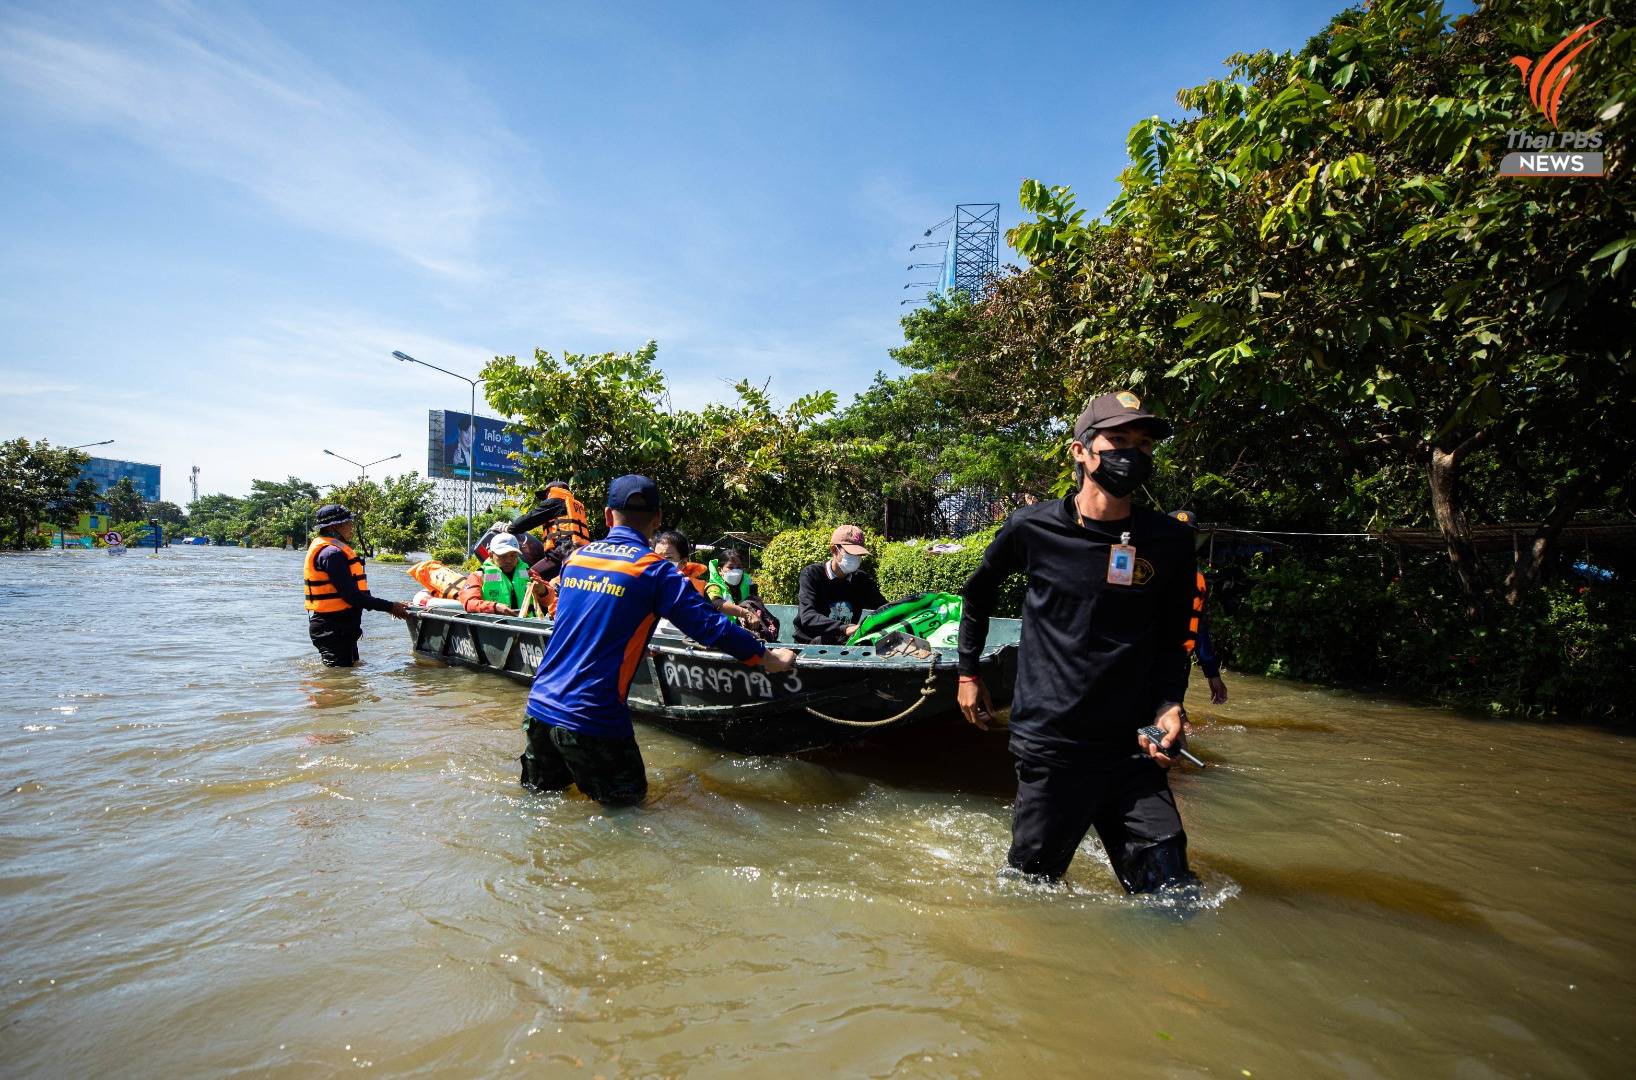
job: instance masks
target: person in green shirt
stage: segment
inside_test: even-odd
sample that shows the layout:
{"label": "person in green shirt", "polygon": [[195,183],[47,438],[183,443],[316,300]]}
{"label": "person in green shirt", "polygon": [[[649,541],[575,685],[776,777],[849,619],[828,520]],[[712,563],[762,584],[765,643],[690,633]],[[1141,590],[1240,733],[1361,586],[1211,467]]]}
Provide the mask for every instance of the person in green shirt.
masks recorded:
{"label": "person in green shirt", "polygon": [[522,563],[520,546],[516,538],[508,533],[498,533],[489,540],[489,556],[478,569],[469,575],[459,594],[459,598],[466,612],[508,615],[517,615],[531,585],[528,570]]}

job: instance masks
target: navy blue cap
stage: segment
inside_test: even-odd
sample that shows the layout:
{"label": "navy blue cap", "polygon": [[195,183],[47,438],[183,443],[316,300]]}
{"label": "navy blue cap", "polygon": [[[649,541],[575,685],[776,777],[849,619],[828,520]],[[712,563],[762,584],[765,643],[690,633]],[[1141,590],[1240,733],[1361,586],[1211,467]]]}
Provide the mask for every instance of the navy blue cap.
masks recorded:
{"label": "navy blue cap", "polygon": [[319,527],[328,527],[353,521],[353,516],[349,510],[340,504],[327,504],[317,509],[316,520]]}
{"label": "navy blue cap", "polygon": [[607,506],[613,510],[651,511],[661,508],[658,486],[650,479],[642,475],[629,474],[615,479],[610,486],[607,498]]}

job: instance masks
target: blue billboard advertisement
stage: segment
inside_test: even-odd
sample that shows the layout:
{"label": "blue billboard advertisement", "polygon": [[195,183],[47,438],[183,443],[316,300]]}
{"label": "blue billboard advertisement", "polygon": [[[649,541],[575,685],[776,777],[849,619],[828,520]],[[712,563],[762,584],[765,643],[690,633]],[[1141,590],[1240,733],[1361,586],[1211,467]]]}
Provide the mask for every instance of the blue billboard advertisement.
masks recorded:
{"label": "blue billboard advertisement", "polygon": [[128,478],[145,501],[154,502],[160,500],[161,466],[108,458],[92,457],[80,470],[81,476],[93,482],[99,494],[105,492],[123,478]]}
{"label": "blue billboard advertisement", "polygon": [[509,457],[510,453],[523,451],[523,434],[499,419],[477,416],[474,424],[471,414],[447,410],[433,410],[430,417],[433,438],[428,448],[433,451],[427,470],[431,476],[463,479],[470,475],[476,479],[510,483],[520,478],[522,471],[520,465]]}

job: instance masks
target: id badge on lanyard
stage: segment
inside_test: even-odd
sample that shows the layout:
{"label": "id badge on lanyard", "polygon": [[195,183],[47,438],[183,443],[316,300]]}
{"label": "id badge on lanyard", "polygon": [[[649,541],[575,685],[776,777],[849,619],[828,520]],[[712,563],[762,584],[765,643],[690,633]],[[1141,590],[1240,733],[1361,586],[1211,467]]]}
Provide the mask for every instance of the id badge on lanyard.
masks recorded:
{"label": "id badge on lanyard", "polygon": [[1110,546],[1110,551],[1107,578],[1109,584],[1128,586],[1133,584],[1136,555],[1136,548],[1130,544],[1131,534],[1126,532],[1121,535],[1120,543]]}

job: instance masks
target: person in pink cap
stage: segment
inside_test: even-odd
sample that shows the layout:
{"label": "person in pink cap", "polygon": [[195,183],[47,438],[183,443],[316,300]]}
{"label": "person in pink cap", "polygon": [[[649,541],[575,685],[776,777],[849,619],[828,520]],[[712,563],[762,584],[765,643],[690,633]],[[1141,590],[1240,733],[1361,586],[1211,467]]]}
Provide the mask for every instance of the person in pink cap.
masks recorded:
{"label": "person in pink cap", "polygon": [[873,578],[861,570],[862,560],[869,555],[862,529],[855,525],[841,525],[831,534],[831,559],[804,567],[800,575],[798,609],[794,624],[794,640],[801,644],[843,644],[855,632],[865,613],[885,606],[886,602]]}

